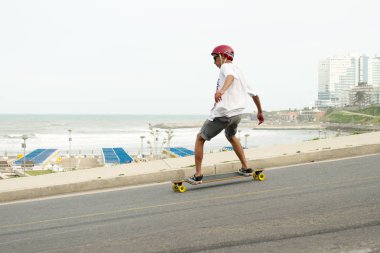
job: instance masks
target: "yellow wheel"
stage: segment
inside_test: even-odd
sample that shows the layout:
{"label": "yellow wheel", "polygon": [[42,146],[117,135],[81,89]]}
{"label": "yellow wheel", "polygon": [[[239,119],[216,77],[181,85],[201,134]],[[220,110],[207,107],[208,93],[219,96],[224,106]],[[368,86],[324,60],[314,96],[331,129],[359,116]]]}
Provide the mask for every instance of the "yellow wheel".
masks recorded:
{"label": "yellow wheel", "polygon": [[261,181],[263,181],[265,178],[265,174],[261,173],[258,175],[258,180]]}
{"label": "yellow wheel", "polygon": [[186,191],[186,187],[183,185],[182,185],[178,187],[178,191],[182,193]]}
{"label": "yellow wheel", "polygon": [[252,176],[253,178],[253,180],[258,180],[258,174],[257,176],[254,172]]}
{"label": "yellow wheel", "polygon": [[172,184],[172,189],[174,192],[178,191],[178,186],[176,184]]}

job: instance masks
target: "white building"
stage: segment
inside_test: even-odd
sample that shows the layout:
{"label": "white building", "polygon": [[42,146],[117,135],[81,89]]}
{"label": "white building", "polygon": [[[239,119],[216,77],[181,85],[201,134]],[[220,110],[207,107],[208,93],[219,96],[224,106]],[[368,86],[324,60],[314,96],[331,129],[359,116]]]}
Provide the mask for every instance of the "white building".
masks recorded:
{"label": "white building", "polygon": [[336,56],[320,60],[318,72],[318,99],[316,102],[316,107],[324,107],[345,106],[350,104],[350,90],[360,83],[366,83],[369,85],[380,86],[380,57],[371,57],[364,55],[346,55],[344,56]]}
{"label": "white building", "polygon": [[369,58],[368,63],[368,84],[377,87],[375,86],[380,86],[380,56],[376,56],[372,58]]}

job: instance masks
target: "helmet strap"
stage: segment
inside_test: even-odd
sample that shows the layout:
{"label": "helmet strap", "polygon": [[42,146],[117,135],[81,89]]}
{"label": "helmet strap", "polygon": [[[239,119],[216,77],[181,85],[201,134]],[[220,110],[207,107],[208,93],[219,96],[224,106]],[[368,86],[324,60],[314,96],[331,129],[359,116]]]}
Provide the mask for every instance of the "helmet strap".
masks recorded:
{"label": "helmet strap", "polygon": [[222,66],[225,62],[226,64],[227,58],[228,57],[224,57],[224,59],[222,58],[222,54],[219,54],[219,56],[221,64]]}

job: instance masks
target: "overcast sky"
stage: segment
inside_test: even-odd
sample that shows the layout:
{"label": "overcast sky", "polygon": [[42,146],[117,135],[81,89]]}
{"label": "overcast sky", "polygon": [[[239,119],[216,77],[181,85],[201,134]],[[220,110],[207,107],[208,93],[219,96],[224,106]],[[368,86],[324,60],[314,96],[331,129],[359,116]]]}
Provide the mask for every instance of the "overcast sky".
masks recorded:
{"label": "overcast sky", "polygon": [[[297,0],[227,1],[187,0],[140,0],[136,1],[118,0],[64,0],[60,1],[14,0],[0,0],[0,113],[137,114],[208,114],[213,104],[213,97],[219,70],[215,67],[210,53],[217,44],[228,44],[235,49],[235,62],[244,72],[247,80],[261,97],[264,110],[296,108],[313,105],[317,97],[317,76],[319,59],[331,56],[352,53],[362,53],[373,55],[380,52],[380,0],[320,0],[314,1]],[[252,102],[250,108],[255,109]]]}

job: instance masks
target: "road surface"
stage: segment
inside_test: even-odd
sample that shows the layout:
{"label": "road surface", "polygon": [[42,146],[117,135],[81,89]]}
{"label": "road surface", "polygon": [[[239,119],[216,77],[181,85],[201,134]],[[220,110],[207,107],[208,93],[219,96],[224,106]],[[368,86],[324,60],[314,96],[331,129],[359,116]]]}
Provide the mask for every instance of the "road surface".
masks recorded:
{"label": "road surface", "polygon": [[187,193],[173,193],[170,183],[100,192],[4,204],[0,204],[0,253],[21,252],[25,253],[34,252],[190,252],[362,252],[380,252],[380,154],[362,157],[303,165],[268,170],[266,180],[262,182],[252,181],[248,178],[229,183],[208,184],[196,187],[189,185]]}

